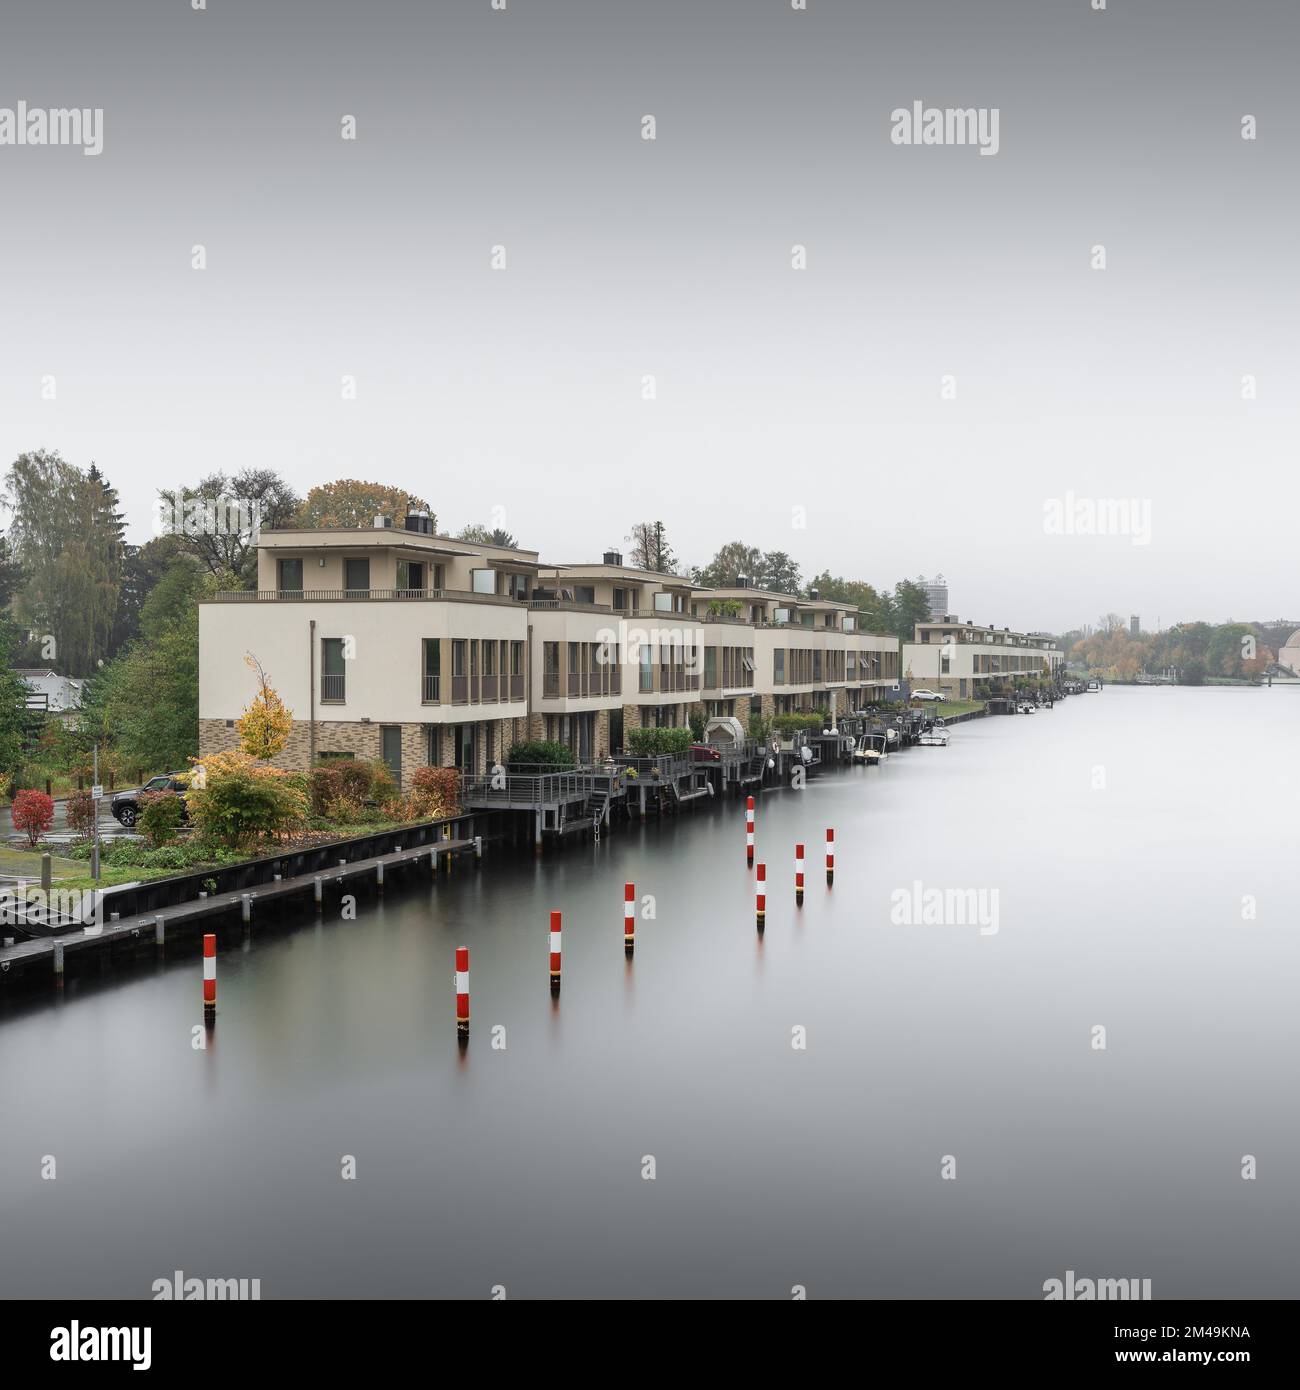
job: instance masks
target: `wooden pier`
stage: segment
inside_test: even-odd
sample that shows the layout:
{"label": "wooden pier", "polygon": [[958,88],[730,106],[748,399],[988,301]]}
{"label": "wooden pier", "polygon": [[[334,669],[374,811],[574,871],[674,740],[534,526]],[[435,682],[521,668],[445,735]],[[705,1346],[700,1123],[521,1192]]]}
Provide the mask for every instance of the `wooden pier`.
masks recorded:
{"label": "wooden pier", "polygon": [[[320,904],[327,885],[342,885],[350,881],[373,879],[382,890],[387,870],[422,868],[432,876],[446,872],[454,855],[481,854],[482,839],[476,838],[436,838],[427,843],[353,860],[340,853],[335,864],[287,878],[273,872],[267,881],[120,917],[115,913],[99,926],[58,930],[0,947],[0,983],[27,972],[60,969],[65,959],[103,952],[110,957],[115,948],[144,941],[162,946],[173,933],[185,937],[199,934],[217,918],[236,912],[250,926],[256,921],[257,905],[275,903],[305,895]],[[116,897],[109,889],[100,902],[106,908]],[[346,849],[343,841],[333,849]]]}

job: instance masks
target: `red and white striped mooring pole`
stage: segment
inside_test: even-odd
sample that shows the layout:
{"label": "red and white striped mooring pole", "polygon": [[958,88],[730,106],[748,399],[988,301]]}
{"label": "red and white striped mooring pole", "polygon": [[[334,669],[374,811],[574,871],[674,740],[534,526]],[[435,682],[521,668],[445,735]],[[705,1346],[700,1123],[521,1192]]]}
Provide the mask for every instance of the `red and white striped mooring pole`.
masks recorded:
{"label": "red and white striped mooring pole", "polygon": [[216,1009],[216,951],[217,939],[215,934],[205,934],[203,938],[203,1002],[205,1015],[214,1014]]}
{"label": "red and white striped mooring pole", "polygon": [[765,864],[759,863],[756,867],[756,920],[758,931],[762,931],[765,923],[766,885],[766,871]]}
{"label": "red and white striped mooring pole", "polygon": [[795,851],[795,888],[796,904],[802,906],[804,897],[804,847],[803,843],[797,843]]}
{"label": "red and white striped mooring pole", "polygon": [[634,952],[635,908],[635,889],[633,883],[629,882],[625,884],[624,927],[624,939],[625,951],[629,956]]}
{"label": "red and white striped mooring pole", "polygon": [[469,1033],[470,1011],[469,972],[469,948],[460,946],[455,952],[455,980],[457,1032],[459,1037],[467,1038]]}
{"label": "red and white striped mooring pole", "polygon": [[550,915],[550,980],[552,991],[559,989],[561,978],[561,919],[562,915],[560,911],[552,911]]}
{"label": "red and white striped mooring pole", "polygon": [[754,851],[755,845],[754,828],[755,805],[753,796],[748,796],[746,810],[746,858],[748,867],[754,864]]}
{"label": "red and white striped mooring pole", "polygon": [[826,833],[826,880],[828,888],[833,884],[834,874],[834,828],[827,828]]}

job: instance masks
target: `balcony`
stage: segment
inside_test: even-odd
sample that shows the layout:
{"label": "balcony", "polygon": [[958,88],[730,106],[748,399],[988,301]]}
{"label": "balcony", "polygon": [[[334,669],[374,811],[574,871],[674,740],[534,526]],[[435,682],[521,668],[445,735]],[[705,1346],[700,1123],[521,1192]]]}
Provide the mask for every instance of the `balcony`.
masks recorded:
{"label": "balcony", "polygon": [[285,590],[280,589],[219,591],[207,602],[240,603],[294,601],[444,601],[513,606],[521,604],[519,599],[503,594],[484,594],[468,591],[428,588],[419,589],[373,588],[367,590],[338,588],[333,589]]}

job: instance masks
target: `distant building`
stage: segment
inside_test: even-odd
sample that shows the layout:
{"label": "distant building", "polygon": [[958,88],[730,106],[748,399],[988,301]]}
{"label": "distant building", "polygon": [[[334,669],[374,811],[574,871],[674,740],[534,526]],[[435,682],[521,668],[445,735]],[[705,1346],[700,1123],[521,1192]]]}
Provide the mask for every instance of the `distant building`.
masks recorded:
{"label": "distant building", "polygon": [[949,598],[947,582],[940,573],[932,580],[920,578],[916,581],[926,594],[929,606],[929,616],[931,620],[941,620],[947,615]]}
{"label": "distant building", "polygon": [[1140,619],[1139,615],[1131,615],[1130,620],[1130,636],[1137,637],[1140,633]]}
{"label": "distant building", "polygon": [[915,625],[915,640],[902,645],[903,673],[913,688],[925,687],[949,697],[979,699],[1021,680],[1055,679],[1064,657],[1056,638],[1048,634],[1033,634],[977,625],[951,617]]}
{"label": "distant building", "polygon": [[1279,654],[1277,664],[1293,675],[1300,676],[1300,630],[1293,632]]}
{"label": "distant building", "polygon": [[57,714],[72,712],[80,708],[85,684],[84,680],[61,676],[52,669],[38,668],[15,668],[15,672],[28,687],[27,708]]}

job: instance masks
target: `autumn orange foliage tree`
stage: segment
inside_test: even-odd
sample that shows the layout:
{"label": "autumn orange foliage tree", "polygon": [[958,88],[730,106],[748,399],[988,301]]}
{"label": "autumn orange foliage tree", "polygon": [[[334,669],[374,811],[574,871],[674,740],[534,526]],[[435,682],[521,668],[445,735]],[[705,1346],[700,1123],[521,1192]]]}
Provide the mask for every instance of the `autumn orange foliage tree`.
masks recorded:
{"label": "autumn orange foliage tree", "polygon": [[236,722],[242,750],[251,758],[265,761],[274,758],[286,745],[292,726],[292,713],[286,708],[277,692],[269,684],[259,661],[250,653],[245,656],[246,663],[257,672],[260,691]]}

